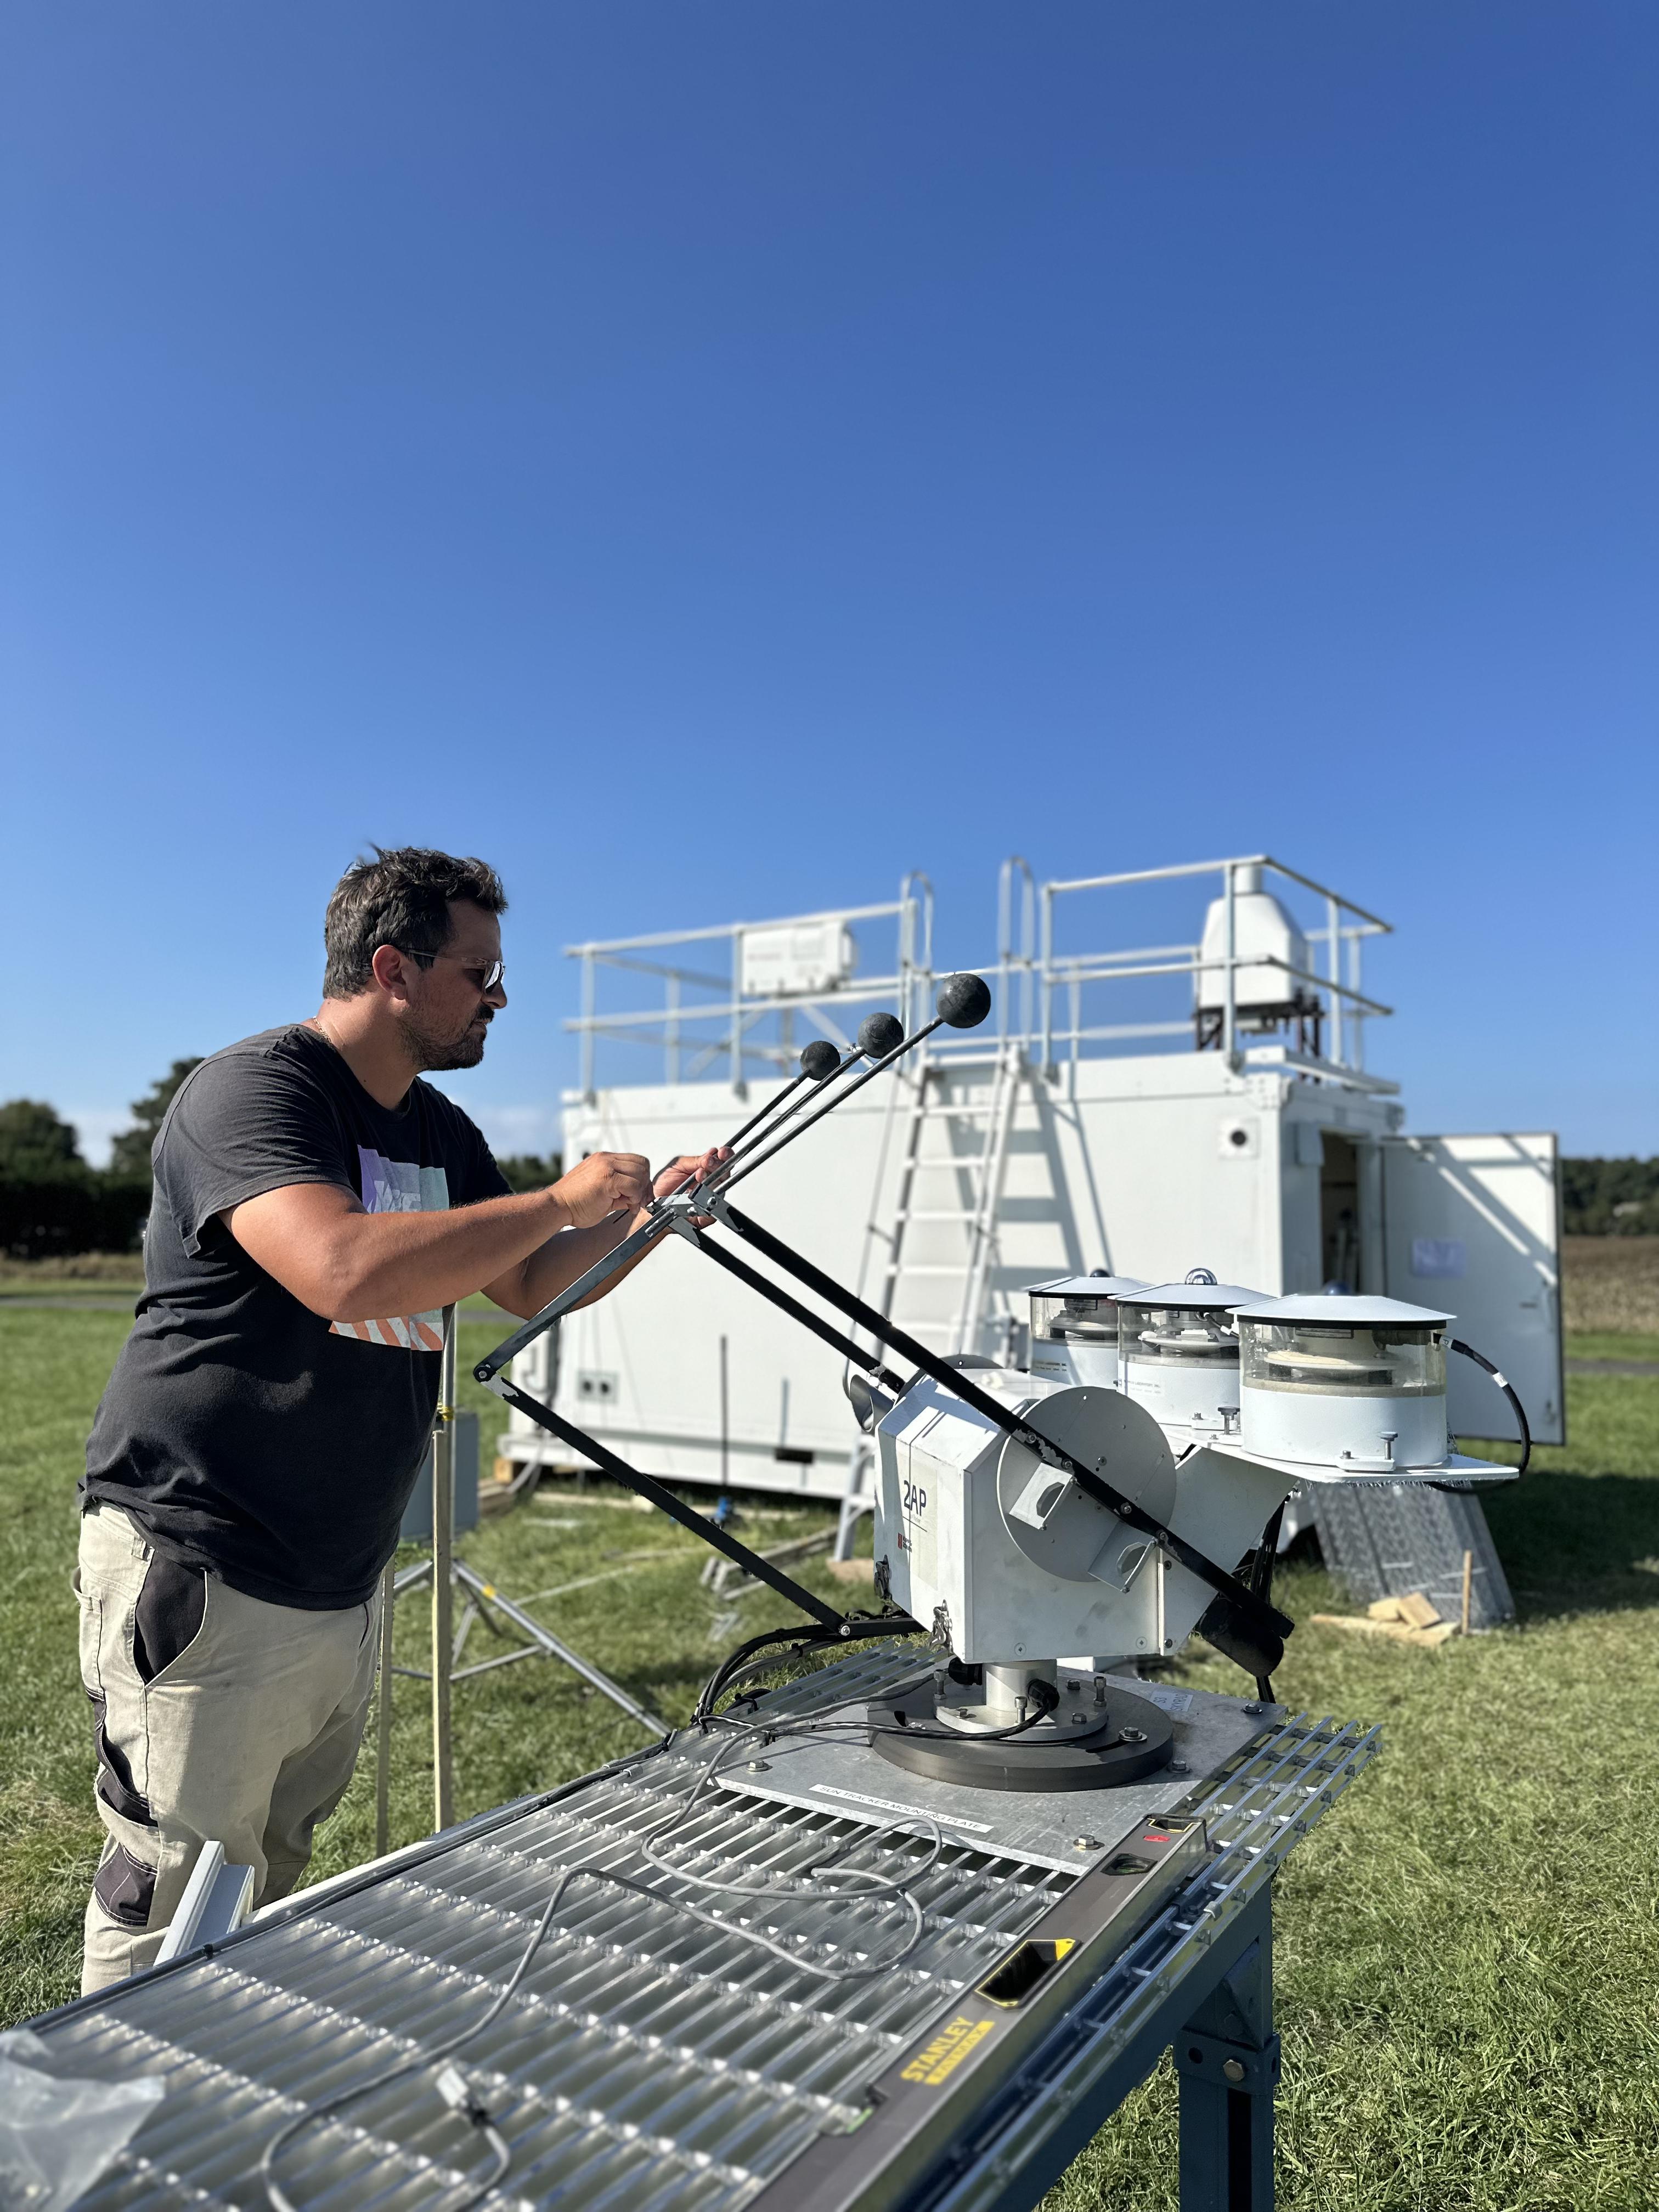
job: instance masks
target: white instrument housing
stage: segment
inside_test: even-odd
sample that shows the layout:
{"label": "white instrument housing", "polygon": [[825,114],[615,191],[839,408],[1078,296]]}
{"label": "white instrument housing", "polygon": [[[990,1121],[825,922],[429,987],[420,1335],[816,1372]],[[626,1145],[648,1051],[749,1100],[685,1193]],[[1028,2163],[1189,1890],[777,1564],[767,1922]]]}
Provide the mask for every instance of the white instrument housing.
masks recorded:
{"label": "white instrument housing", "polygon": [[1124,1294],[1115,1302],[1119,1324],[1120,1389],[1146,1407],[1178,1447],[1239,1438],[1241,1371],[1233,1309],[1258,1303],[1261,1294],[1241,1286],[1219,1285],[1206,1275],[1203,1281],[1147,1286]]}
{"label": "white instrument housing", "polygon": [[[939,1633],[954,1655],[969,1663],[1050,1662],[1079,1651],[1150,1656],[1177,1648],[1196,1625],[1214,1595],[1209,1586],[1046,1463],[941,1385],[922,1376],[879,1423],[875,1552],[892,1600]],[[1158,1422],[1119,1391],[1064,1384],[1013,1370],[975,1367],[971,1380],[1157,1518],[1231,1568],[1253,1544],[1293,1479],[1282,1470],[1200,1449],[1179,1466]]]}
{"label": "white instrument housing", "polygon": [[1236,1314],[1241,1346],[1241,1443],[1249,1450],[1278,1461],[1290,1460],[1356,1473],[1389,1473],[1441,1465],[1448,1454],[1446,1346],[1451,1315],[1383,1297],[1322,1296],[1264,1302]]}
{"label": "white instrument housing", "polygon": [[[1133,1657],[1174,1651],[1196,1627],[1214,1595],[1212,1585],[941,1383],[921,1375],[878,1422],[874,1551],[879,1586],[964,1663],[1032,1668],[1085,1653]],[[1121,1389],[983,1363],[967,1367],[966,1379],[1218,1566],[1233,1572],[1295,1484],[1426,1480],[1446,1475],[1481,1482],[1513,1480],[1514,1469],[1447,1450],[1442,1395],[1372,1396],[1368,1368],[1339,1392],[1317,1366],[1310,1389],[1302,1368],[1336,1349],[1371,1360],[1378,1333],[1401,1372],[1425,1358],[1415,1340],[1437,1347],[1443,1316],[1400,1305],[1361,1316],[1358,1301],[1323,1300],[1259,1304],[1261,1357],[1292,1352],[1285,1388],[1261,1391],[1267,1414],[1213,1443],[1194,1443],[1184,1403],[1161,1423],[1153,1407]],[[1371,1454],[1355,1449],[1381,1404],[1391,1426],[1420,1408],[1425,1431]]]}
{"label": "white instrument housing", "polygon": [[1032,1285],[1030,1290],[1029,1366],[1031,1372],[1063,1382],[1100,1384],[1110,1388],[1119,1385],[1119,1324],[1115,1300],[1122,1296],[1147,1287],[1140,1279],[1097,1274],[1080,1277],[1066,1277]]}

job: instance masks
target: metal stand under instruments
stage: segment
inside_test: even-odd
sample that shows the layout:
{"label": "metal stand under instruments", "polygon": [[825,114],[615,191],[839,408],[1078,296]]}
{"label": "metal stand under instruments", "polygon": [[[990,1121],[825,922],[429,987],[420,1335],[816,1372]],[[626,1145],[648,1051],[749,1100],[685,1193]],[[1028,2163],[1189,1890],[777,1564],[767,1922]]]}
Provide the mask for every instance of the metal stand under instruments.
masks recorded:
{"label": "metal stand under instruments", "polygon": [[441,1832],[453,1821],[453,1750],[451,1721],[451,1686],[453,1579],[453,1421],[456,1392],[455,1308],[445,1307],[438,1410],[433,1440],[433,1516],[431,1648],[432,1717],[434,1756],[434,1832]]}
{"label": "metal stand under instruments", "polygon": [[[861,1737],[867,1701],[890,1702],[932,1664],[912,1646],[876,1644],[742,1705],[749,1725],[770,1729],[761,1759],[732,1758],[698,1727],[562,1788],[523,1799],[283,1901],[180,1956],[33,2023],[64,2077],[165,2079],[167,2095],[99,2203],[165,2212],[249,2172],[285,2116],[313,2106],[315,2123],[284,2151],[284,2179],[300,2209],[377,2197],[425,2204],[479,2180],[473,2131],[439,2110],[432,2076],[455,2035],[498,2002],[501,2025],[460,2055],[514,2153],[501,2196],[545,2212],[596,2212],[643,2203],[736,2212],[1029,2212],[1171,2045],[1180,2092],[1181,2212],[1272,2212],[1273,2097],[1280,2058],[1271,2013],[1273,1877],[1376,1753],[1376,1730],[1161,1685],[1185,1771],[1146,1779],[1091,1805],[1088,1836],[1048,1798],[980,1791],[896,1774]],[[741,1922],[799,1955],[757,1969],[754,1948],[706,1910],[711,1872],[751,1898]],[[913,1882],[932,1849],[923,1930],[895,1973],[876,1963],[904,1939],[904,1917],[880,1891]],[[372,2104],[331,2112],[327,2099],[384,2051],[398,2069]],[[691,1831],[656,1864],[644,1845],[706,1777]],[[519,1986],[523,1940],[564,1870],[569,1884],[539,1941],[533,1984]],[[869,1872],[869,1894],[812,1880],[827,1851]],[[586,2065],[580,2100],[550,2112],[544,2085]],[[829,1707],[851,1723],[827,1735],[817,1724]],[[660,2033],[665,2001],[675,2005],[673,2049]],[[546,1998],[580,1986],[580,2009]]]}
{"label": "metal stand under instruments", "polygon": [[[456,1364],[455,1309],[444,1309],[439,1403],[433,1437],[433,1539],[431,1557],[399,1571],[389,1562],[381,1580],[379,1634],[379,1692],[376,1733],[376,1853],[383,1856],[390,1846],[390,1769],[392,1712],[392,1680],[395,1674],[430,1682],[434,1760],[434,1832],[449,1827],[453,1819],[452,1684],[521,1659],[550,1658],[566,1665],[653,1735],[666,1735],[668,1724],[453,1553]],[[393,1617],[397,1597],[424,1585],[431,1587],[431,1666],[423,1669],[397,1665],[393,1660]],[[456,1665],[475,1620],[503,1637],[497,1615],[529,1640],[463,1668]],[[454,1625],[454,1593],[459,1586],[466,1595],[459,1629]]]}

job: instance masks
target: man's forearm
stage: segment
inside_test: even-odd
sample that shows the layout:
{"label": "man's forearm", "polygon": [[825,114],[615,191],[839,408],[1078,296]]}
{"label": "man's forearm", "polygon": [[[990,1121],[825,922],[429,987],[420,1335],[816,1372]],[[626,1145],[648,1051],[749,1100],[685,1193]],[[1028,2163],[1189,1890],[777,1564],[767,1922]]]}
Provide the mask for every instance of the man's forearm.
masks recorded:
{"label": "man's forearm", "polygon": [[[624,1235],[652,1192],[648,1164],[641,1155],[591,1154],[551,1188],[506,1195],[452,1211],[368,1213],[351,1192],[333,1182],[283,1185],[228,1209],[220,1218],[253,1260],[314,1312],[331,1320],[356,1321],[428,1310],[486,1289],[511,1311],[533,1312]],[[531,1283],[556,1286],[527,1305]],[[530,1274],[525,1262],[546,1250],[546,1256]]]}
{"label": "man's forearm", "polygon": [[326,1237],[324,1264],[333,1285],[331,1318],[356,1319],[425,1310],[459,1301],[514,1268],[549,1243],[583,1241],[602,1231],[569,1231],[567,1210],[550,1189],[508,1195],[450,1211],[349,1215],[340,1220]]}
{"label": "man's forearm", "polygon": [[[495,1210],[519,1208],[522,1198],[548,1196],[546,1192],[517,1195],[446,1213],[359,1216],[371,1229],[373,1244],[392,1243],[413,1249],[361,1253],[363,1273],[356,1306],[335,1318],[356,1318],[441,1307],[482,1290],[507,1310],[527,1319],[567,1289],[647,1218],[644,1212],[618,1214],[597,1224],[577,1229],[561,1223],[520,1261],[504,1270],[483,1258],[509,1231],[516,1243],[526,1237],[515,1217]],[[447,1224],[460,1232],[461,1242],[408,1236],[407,1228],[421,1223]],[[590,1304],[621,1281],[647,1255],[641,1250],[581,1303]],[[383,1225],[404,1232],[388,1240],[378,1234]]]}

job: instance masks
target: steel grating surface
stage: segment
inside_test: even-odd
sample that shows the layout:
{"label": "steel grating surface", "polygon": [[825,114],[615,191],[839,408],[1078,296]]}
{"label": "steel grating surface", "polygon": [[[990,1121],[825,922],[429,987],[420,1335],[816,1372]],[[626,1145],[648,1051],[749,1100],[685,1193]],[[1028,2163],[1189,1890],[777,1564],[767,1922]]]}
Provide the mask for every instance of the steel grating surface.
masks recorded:
{"label": "steel grating surface", "polygon": [[[576,1874],[529,1973],[495,2022],[459,2055],[513,2150],[512,2169],[491,2203],[593,2212],[726,2212],[748,2202],[817,2136],[850,2131],[866,2114],[862,2092],[1067,1891],[1078,1876],[1007,1854],[948,1842],[912,1889],[925,1917],[921,1941],[898,1966],[833,1983],[679,1911],[677,1893],[729,1919],[745,1915],[785,1947],[842,1964],[898,1950],[912,1924],[902,1906],[816,1887],[798,1870],[836,1848],[842,1865],[885,1874],[921,1863],[930,1846],[857,1818],[711,1787],[672,1838],[669,1872],[643,1856],[643,1835],[680,1804],[709,1753],[703,1739],[678,1737],[672,1748],[452,1836],[370,1875],[289,1904],[219,1948],[38,2022],[58,2072],[114,2080],[160,2073],[169,2092],[122,2160],[82,2201],[86,2212],[172,2212],[176,2206],[264,2208],[259,2153],[283,2120],[456,2033],[482,2014],[518,1963],[559,1868],[588,1861],[645,1886],[647,1897]],[[1121,2043],[1371,1755],[1376,1735],[1301,1718],[1270,1727],[1231,1771],[1190,1793],[1219,1851],[1088,1991],[1076,2094]],[[283,2155],[283,2185],[300,2212],[432,2212],[483,2166],[477,2139],[418,2072],[304,2131]],[[837,1695],[861,1698],[916,1671],[916,1654],[889,1648],[842,1662],[764,1703],[772,1726]],[[768,1881],[753,1900],[675,1887],[677,1869]],[[1041,2124],[1041,2100],[1008,2117],[1016,2138]]]}

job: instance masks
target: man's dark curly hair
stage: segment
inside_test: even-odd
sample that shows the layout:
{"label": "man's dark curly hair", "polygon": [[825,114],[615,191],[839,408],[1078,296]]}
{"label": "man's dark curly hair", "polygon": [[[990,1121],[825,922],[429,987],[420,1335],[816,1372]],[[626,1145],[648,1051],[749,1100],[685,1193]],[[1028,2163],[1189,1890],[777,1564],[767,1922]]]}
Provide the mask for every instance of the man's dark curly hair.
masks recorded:
{"label": "man's dark curly hair", "polygon": [[330,898],[325,918],[325,969],[323,994],[332,1000],[356,997],[371,986],[373,952],[383,944],[409,953],[434,953],[443,949],[453,933],[447,903],[466,899],[493,915],[503,912],[508,903],[499,876],[483,861],[419,848],[373,848],[374,858],[359,860],[343,875]]}

